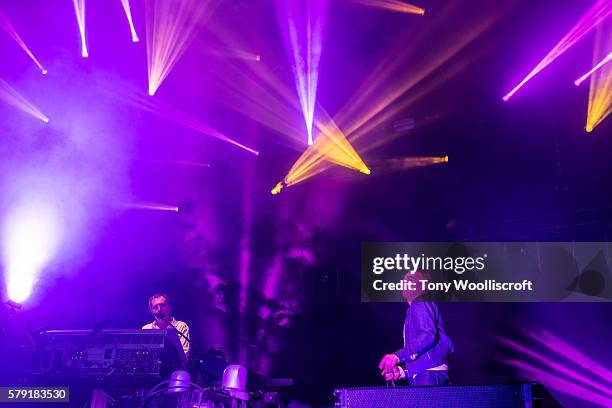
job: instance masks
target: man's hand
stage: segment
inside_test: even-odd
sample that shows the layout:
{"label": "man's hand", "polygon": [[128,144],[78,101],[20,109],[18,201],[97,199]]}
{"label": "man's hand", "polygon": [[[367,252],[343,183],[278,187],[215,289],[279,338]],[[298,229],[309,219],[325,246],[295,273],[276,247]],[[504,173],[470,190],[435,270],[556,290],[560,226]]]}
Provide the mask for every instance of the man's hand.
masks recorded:
{"label": "man's hand", "polygon": [[393,368],[399,363],[399,357],[398,357],[394,354],[386,354],[381,360],[378,367],[381,370],[383,375],[388,375],[386,374],[392,373]]}
{"label": "man's hand", "polygon": [[394,366],[390,372],[384,375],[386,381],[395,380],[405,377],[403,375],[403,369],[399,366]]}

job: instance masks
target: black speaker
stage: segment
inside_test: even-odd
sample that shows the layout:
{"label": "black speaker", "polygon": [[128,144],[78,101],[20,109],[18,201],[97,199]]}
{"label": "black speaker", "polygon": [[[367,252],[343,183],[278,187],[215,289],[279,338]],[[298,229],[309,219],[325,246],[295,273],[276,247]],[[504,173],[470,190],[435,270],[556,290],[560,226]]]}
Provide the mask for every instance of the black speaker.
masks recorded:
{"label": "black speaker", "polygon": [[413,387],[402,386],[398,387],[364,387],[335,389],[334,394],[337,400],[335,408],[408,408],[502,408],[556,408],[561,406],[540,383],[522,383],[477,385],[437,386]]}

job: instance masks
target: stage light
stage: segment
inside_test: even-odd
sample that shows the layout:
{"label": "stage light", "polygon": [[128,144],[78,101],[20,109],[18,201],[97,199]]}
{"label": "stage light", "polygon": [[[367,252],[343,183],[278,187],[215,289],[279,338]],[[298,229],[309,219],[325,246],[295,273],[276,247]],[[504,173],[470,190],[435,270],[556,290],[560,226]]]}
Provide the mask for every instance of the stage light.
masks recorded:
{"label": "stage light", "polygon": [[313,145],[313,127],[318,84],[319,66],[322,50],[322,41],[326,10],[324,3],[316,0],[282,0],[276,4],[279,4],[279,20],[281,27],[285,32],[284,39],[291,58],[295,84],[307,131],[307,145]]}
{"label": "stage light", "polygon": [[146,18],[146,41],[148,68],[148,94],[153,96],[161,84],[187,49],[215,2],[199,0],[145,0]]}
{"label": "stage light", "polygon": [[58,248],[63,233],[58,210],[55,206],[43,200],[36,199],[29,202],[23,202],[9,210],[3,218],[2,233],[2,251],[8,297],[12,300],[18,302],[23,302],[28,298],[42,271],[54,257]]}
{"label": "stage light", "polygon": [[29,48],[22,39],[12,25],[4,13],[0,9],[0,27],[12,38],[13,38],[26,54],[28,55],[41,71],[43,75],[47,75],[47,71],[33,54]]}
{"label": "stage light", "polygon": [[240,143],[230,138],[221,132],[157,99],[153,99],[142,96],[134,92],[124,92],[107,93],[110,95],[138,108],[152,113],[199,132],[213,137],[241,148],[257,156],[259,152]]}
{"label": "stage light", "polygon": [[8,83],[0,78],[0,100],[2,100],[8,104],[17,108],[24,112],[29,114],[34,117],[41,120],[46,123],[49,123],[49,118],[47,117],[31,103],[27,100],[16,90]]}
{"label": "stage light", "polygon": [[400,157],[376,160],[370,164],[378,170],[385,171],[399,171],[413,169],[413,168],[429,166],[448,162],[448,156],[440,157],[432,156],[434,157]]}
{"label": "stage light", "polygon": [[[425,96],[468,67],[471,62],[483,56],[485,49],[472,47],[468,52],[466,48],[491,27],[500,18],[505,15],[510,2],[482,13],[462,14],[458,3],[448,3],[447,8],[432,17],[431,23],[416,37],[409,31],[399,38],[396,45],[363,82],[346,104],[333,116],[352,144],[369,135],[379,126],[394,119],[401,111],[404,116],[406,110]],[[378,135],[366,145],[360,144],[360,151],[364,152],[375,146],[380,146],[395,138],[398,134],[391,134],[384,136]],[[433,27],[446,26],[458,27],[442,34]],[[450,24],[448,20],[458,15],[463,16],[460,25]],[[434,53],[429,46],[432,42],[438,44]]]}
{"label": "stage light", "polygon": [[145,203],[124,203],[119,206],[128,209],[138,209],[143,210],[162,211],[179,212],[179,207],[161,204]]}
{"label": "stage light", "polygon": [[137,42],[140,40],[139,39],[135,30],[133,22],[129,0],[121,0],[122,5],[124,10],[129,24],[132,40],[133,42]]}
{"label": "stage light", "polygon": [[[304,118],[296,93],[294,84],[280,77],[277,67],[282,65],[282,61],[277,60],[273,51],[264,47],[258,51],[263,51],[269,56],[266,64],[259,64],[245,63],[240,59],[223,65],[221,69],[212,71],[216,83],[222,84],[223,91],[217,93],[219,101],[228,107],[286,137],[276,139],[278,143],[283,143],[288,147],[302,152],[304,145]],[[236,31],[229,30],[224,24],[211,24],[208,28],[216,41],[223,45],[226,50],[239,50],[244,49],[244,43],[251,40],[238,38]],[[207,47],[197,47],[203,55],[208,53]]]}
{"label": "stage light", "polygon": [[80,34],[81,44],[81,55],[84,59],[88,57],[88,50],[86,40],[86,34],[85,17],[86,13],[85,4],[85,0],[73,0],[73,3]]}
{"label": "stage light", "polygon": [[279,193],[283,187],[289,187],[307,179],[327,169],[331,163],[356,170],[367,175],[371,174],[371,170],[368,168],[330,116],[321,108],[319,113],[326,115],[324,120],[315,120],[316,128],[320,131],[313,144],[307,148],[305,152],[298,158],[283,181],[277,184],[271,192],[274,195]]}
{"label": "stage light", "polygon": [[[591,132],[601,123],[605,120],[612,110],[612,64],[603,65],[597,70],[593,72],[590,78],[590,83],[588,104],[586,124],[585,128],[587,132]],[[612,49],[612,20],[598,27],[596,34],[593,61],[600,61],[604,55],[611,56],[609,50]]]}
{"label": "stage light", "polygon": [[223,48],[217,49],[209,47],[210,46],[203,45],[203,47],[207,47],[203,51],[203,53],[209,54],[220,58],[242,60],[247,61],[254,61],[259,62],[261,59],[260,55],[255,54],[252,52],[238,48]]}
{"label": "stage light", "polygon": [[[610,406],[612,402],[612,390],[610,386],[612,382],[612,372],[604,366],[589,357],[557,336],[545,330],[534,332],[523,330],[523,334],[528,337],[530,341],[521,343],[504,337],[499,338],[500,343],[510,348],[513,352],[526,357],[530,362],[514,360],[505,360],[506,363],[515,367],[534,377],[533,379],[542,382],[546,387],[557,390],[580,399],[604,406]],[[604,379],[603,383],[598,381],[597,377]],[[569,364],[562,362],[566,360]]]}
{"label": "stage light", "polygon": [[398,0],[348,0],[348,1],[359,4],[371,7],[376,8],[392,11],[403,13],[413,14],[424,15],[425,11],[424,9]]}
{"label": "stage light", "polygon": [[524,333],[540,344],[545,346],[551,351],[557,354],[562,358],[587,370],[591,373],[605,380],[612,385],[612,371],[588,356],[553,333],[546,330],[535,332],[526,331]]}
{"label": "stage light", "polygon": [[606,57],[585,74],[574,81],[574,85],[578,86],[594,73],[596,71],[612,60],[612,52],[610,52]]}
{"label": "stage light", "polygon": [[284,186],[284,183],[282,182],[280,182],[271,190],[271,194],[274,195],[279,194]]}
{"label": "stage light", "polygon": [[569,381],[555,374],[536,367],[524,361],[518,360],[506,360],[505,362],[510,365],[522,370],[527,374],[531,376],[534,381],[542,382],[546,387],[572,396],[583,401],[586,401],[599,406],[606,407],[612,406],[612,398],[579,385],[572,381]]}
{"label": "stage light", "polygon": [[502,98],[506,102],[522,87],[532,78],[549,65],[592,30],[599,24],[607,19],[612,12],[612,3],[608,0],[597,0],[593,5],[580,19],[574,26],[536,66],[525,78]]}

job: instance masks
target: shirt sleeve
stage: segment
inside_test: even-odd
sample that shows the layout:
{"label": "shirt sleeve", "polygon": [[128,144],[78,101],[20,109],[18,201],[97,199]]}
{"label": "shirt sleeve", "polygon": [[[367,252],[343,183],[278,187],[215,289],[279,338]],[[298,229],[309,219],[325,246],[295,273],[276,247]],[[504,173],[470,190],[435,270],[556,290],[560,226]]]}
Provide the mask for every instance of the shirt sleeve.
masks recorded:
{"label": "shirt sleeve", "polygon": [[437,330],[436,317],[437,309],[434,303],[426,302],[419,302],[412,305],[412,316],[416,333],[410,333],[402,349],[396,351],[394,354],[397,355],[401,362],[411,361],[411,356],[416,354],[418,357],[434,346],[437,340]]}
{"label": "shirt sleeve", "polygon": [[180,322],[183,324],[177,325],[177,329],[187,338],[186,340],[183,336],[179,336],[182,347],[185,354],[188,359],[189,355],[190,347],[190,343],[187,339],[191,339],[190,338],[189,328],[187,324],[183,322]]}

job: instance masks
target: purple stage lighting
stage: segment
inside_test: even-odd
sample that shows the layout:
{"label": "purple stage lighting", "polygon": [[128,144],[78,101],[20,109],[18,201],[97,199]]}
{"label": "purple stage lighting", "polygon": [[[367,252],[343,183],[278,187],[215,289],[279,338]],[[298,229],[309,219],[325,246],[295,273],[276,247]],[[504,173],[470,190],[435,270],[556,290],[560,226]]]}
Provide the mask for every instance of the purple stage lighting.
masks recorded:
{"label": "purple stage lighting", "polygon": [[46,123],[49,123],[49,118],[46,116],[36,107],[26,99],[14,88],[7,82],[1,79],[0,80],[0,100],[2,100],[8,104],[15,107],[28,114],[41,120]]}
{"label": "purple stage lighting", "polygon": [[28,298],[41,273],[46,266],[54,257],[59,246],[62,234],[62,227],[59,217],[58,209],[54,205],[44,200],[34,199],[30,202],[23,202],[9,210],[3,218],[2,229],[2,253],[5,272],[6,286],[9,298],[16,302],[23,302]]}
{"label": "purple stage lighting", "polygon": [[85,0],[73,0],[73,3],[78,24],[81,42],[81,53],[82,57],[87,58],[88,56],[88,52],[85,33]]}
{"label": "purple stage lighting", "polygon": [[25,43],[14,28],[8,19],[0,9],[0,26],[10,37],[14,39],[17,43],[23,50],[32,60],[38,67],[43,75],[47,75],[47,70],[44,68]]}
{"label": "purple stage lighting", "polygon": [[319,65],[322,49],[322,38],[327,2],[322,0],[290,1],[281,0],[277,4],[279,11],[279,20],[281,25],[285,30],[286,43],[292,59],[292,64],[296,87],[307,130],[308,140],[308,145],[312,145],[313,141],[312,135],[318,82]]}
{"label": "purple stage lighting", "polygon": [[150,112],[184,126],[192,129],[204,134],[211,136],[245,150],[254,155],[259,155],[259,152],[228,137],[221,132],[194,118],[165,103],[158,99],[147,98],[133,92],[132,93],[126,92],[122,94],[118,92],[114,96],[143,110]]}
{"label": "purple stage lighting", "polygon": [[507,102],[515,93],[531,79],[555,60],[564,53],[577,42],[590,32],[600,23],[607,19],[612,12],[612,2],[608,0],[597,0],[593,6],[586,12],[576,24],[538,64],[522,81],[503,97],[503,100]]}
{"label": "purple stage lighting", "polygon": [[129,25],[132,39],[133,42],[137,42],[140,40],[139,39],[134,27],[129,0],[121,0],[122,5],[124,9]]}
{"label": "purple stage lighting", "polygon": [[179,207],[170,205],[150,203],[121,203],[120,206],[127,209],[149,210],[156,211],[162,211],[179,212]]}
{"label": "purple stage lighting", "polygon": [[606,57],[592,68],[592,69],[582,76],[574,81],[574,85],[578,86],[587,79],[595,72],[612,60],[612,52],[610,52]]}

